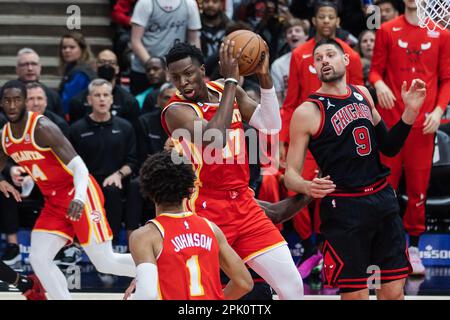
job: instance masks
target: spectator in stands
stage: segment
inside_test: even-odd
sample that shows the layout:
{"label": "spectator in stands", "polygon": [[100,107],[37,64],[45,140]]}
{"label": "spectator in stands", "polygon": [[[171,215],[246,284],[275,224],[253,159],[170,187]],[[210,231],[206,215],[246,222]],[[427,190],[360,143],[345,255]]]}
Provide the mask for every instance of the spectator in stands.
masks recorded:
{"label": "spectator in stands", "polygon": [[303,21],[299,19],[294,18],[285,22],[284,29],[285,27],[285,35],[286,41],[290,47],[291,51],[285,54],[274,61],[271,67],[271,73],[274,85],[275,90],[277,94],[278,100],[281,107],[283,102],[286,95],[287,87],[287,83],[289,75],[289,68],[292,52],[295,48],[302,44],[306,41],[309,30],[307,25]]}
{"label": "spectator in stands", "polygon": [[153,56],[146,65],[146,75],[150,86],[145,91],[141,93],[136,96],[136,101],[137,99],[142,114],[153,111],[155,106],[160,87],[167,81],[167,77],[166,64],[164,58],[155,56]]}
{"label": "spectator in stands", "polygon": [[88,87],[89,83],[95,76],[95,72],[93,69],[93,55],[89,45],[82,34],[78,32],[72,32],[62,36],[59,45],[59,52],[60,70],[63,75],[59,88],[59,92],[62,100],[64,116],[67,122],[70,120],[69,115],[69,102],[73,97]]}
{"label": "spectator in stands", "polygon": [[66,137],[70,136],[69,135],[69,126],[64,119],[48,109],[48,105],[47,103],[48,99],[46,95],[45,88],[42,84],[35,82],[31,82],[26,85],[27,91],[26,108],[28,111],[32,111],[45,116],[55,123],[61,130]]}
{"label": "spectator in stands", "polygon": [[286,46],[286,41],[283,35],[284,24],[284,17],[280,16],[277,1],[267,0],[265,2],[264,12],[263,16],[261,20],[254,29],[255,33],[259,34],[266,42],[269,48],[270,60],[270,64],[281,55],[285,53],[291,49]]}
{"label": "spectator in stands", "polygon": [[375,32],[372,30],[365,30],[359,35],[358,42],[358,46],[357,48],[360,55],[363,69],[363,74],[365,86],[369,89],[369,91],[376,102],[376,93],[374,87],[370,83],[368,79],[375,43]]}
{"label": "spectator in stands", "polygon": [[137,95],[149,87],[145,71],[145,66],[149,63],[152,56],[157,56],[161,57],[168,53],[169,49],[177,42],[188,42],[200,48],[200,37],[201,23],[200,16],[196,0],[139,0],[136,5],[132,18],[132,23],[131,42],[134,55],[132,59],[130,79],[130,90],[133,95]]}
{"label": "spectator in stands", "polygon": [[[122,201],[125,197],[128,190],[129,179],[133,173],[137,171],[136,138],[134,130],[129,122],[111,114],[111,107],[113,103],[112,84],[103,79],[95,79],[89,85],[88,101],[92,108],[92,112],[73,124],[70,131],[70,139],[77,153],[81,156],[89,170],[102,187],[105,199],[105,211],[115,238],[117,242],[121,225],[123,211],[126,207]],[[138,227],[137,213],[126,209],[126,229],[130,232]]]}
{"label": "spectator in stands", "polygon": [[128,70],[130,66],[131,57],[129,53],[131,53],[131,47],[130,49],[129,44],[131,37],[131,18],[135,4],[137,0],[117,0],[115,4],[111,13],[112,22],[115,24],[114,51],[118,58],[120,68],[124,71]]}
{"label": "spectator in stands", "polygon": [[[136,128],[139,115],[139,107],[135,98],[126,90],[122,87],[118,81],[118,78],[120,71],[118,64],[117,56],[110,50],[107,49],[100,52],[97,57],[95,67],[98,77],[109,81],[113,87],[113,103],[111,107],[111,111],[112,115],[120,117],[127,120]],[[87,88],[86,88],[70,100],[69,107],[70,122],[74,123],[78,120],[83,118],[87,114],[92,113],[92,108],[88,102],[87,98],[89,93]]]}
{"label": "spectator in stands", "polygon": [[374,4],[379,6],[380,10],[381,18],[381,23],[383,23],[394,19],[398,17],[399,13],[398,9],[394,0],[376,0]]}
{"label": "spectator in stands", "polygon": [[221,43],[225,35],[225,30],[227,25],[230,21],[224,11],[224,3],[220,0],[203,0],[203,11],[201,15],[202,30],[201,31],[201,46],[203,54],[206,57],[216,55],[219,49]]}
{"label": "spectator in stands", "polygon": [[176,90],[173,84],[169,82],[167,82],[160,86],[158,97],[157,95],[157,104],[155,110],[152,111],[140,116],[139,119],[138,144],[139,164],[143,163],[149,154],[153,154],[163,150],[164,144],[168,137],[161,124],[161,114],[162,110]]}
{"label": "spectator in stands", "polygon": [[[39,82],[41,76],[42,66],[39,55],[31,48],[23,48],[18,51],[17,56],[16,73],[18,77],[18,80],[26,84],[32,82]],[[58,115],[63,117],[63,110],[61,100],[56,90],[48,88],[47,86],[43,85],[44,90],[47,97],[47,108]]]}

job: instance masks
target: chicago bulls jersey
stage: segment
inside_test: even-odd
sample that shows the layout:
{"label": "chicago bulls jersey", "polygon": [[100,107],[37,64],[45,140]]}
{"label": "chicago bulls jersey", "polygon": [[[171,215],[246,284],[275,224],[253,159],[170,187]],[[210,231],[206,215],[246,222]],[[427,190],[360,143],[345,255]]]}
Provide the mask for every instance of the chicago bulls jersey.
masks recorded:
{"label": "chicago bulls jersey", "polygon": [[[245,139],[241,113],[235,101],[231,126],[227,136],[228,141],[225,147],[220,150],[215,150],[210,146],[201,146],[201,137],[197,138],[199,142],[195,145],[196,137],[192,138],[191,142],[183,141],[178,146],[183,148],[184,155],[190,159],[194,165],[197,178],[197,183],[200,187],[213,188],[216,190],[231,190],[243,188],[247,188],[249,180],[249,171]],[[177,105],[184,105],[192,108],[196,113],[199,118],[209,121],[213,118],[219,107],[219,103],[212,103],[194,102],[186,100],[178,91],[171,99],[163,111],[161,117],[162,125],[167,133],[172,136],[173,132],[170,132],[167,126],[165,118],[165,112],[170,106]],[[220,101],[223,90],[223,84],[214,81],[207,83],[208,90],[217,93]]]}
{"label": "chicago bulls jersey", "polygon": [[370,104],[364,95],[357,87],[349,85],[347,94],[343,96],[337,96],[318,93],[310,95],[307,101],[313,102],[319,107],[321,114],[321,126],[317,133],[310,139],[309,148],[322,172],[323,176],[330,175],[331,179],[336,185],[338,189],[347,190],[356,189],[374,184],[389,174],[389,170],[382,165],[380,160]]}
{"label": "chicago bulls jersey", "polygon": [[[22,137],[14,138],[9,122],[3,127],[2,136],[2,144],[4,152],[14,160],[19,165],[24,168],[33,179],[46,199],[50,198],[57,203],[63,206],[67,206],[73,198],[74,194],[73,174],[58,157],[51,148],[38,146],[34,139],[34,133],[38,120],[43,116],[33,112],[28,112],[28,120]],[[92,183],[90,176],[89,187]]]}
{"label": "chicago bulls jersey", "polygon": [[159,293],[161,299],[168,300],[215,300],[224,299],[220,278],[219,251],[219,246],[212,227],[208,221],[189,211],[182,214],[162,214],[150,221],[158,228],[163,238],[163,248],[157,259]]}

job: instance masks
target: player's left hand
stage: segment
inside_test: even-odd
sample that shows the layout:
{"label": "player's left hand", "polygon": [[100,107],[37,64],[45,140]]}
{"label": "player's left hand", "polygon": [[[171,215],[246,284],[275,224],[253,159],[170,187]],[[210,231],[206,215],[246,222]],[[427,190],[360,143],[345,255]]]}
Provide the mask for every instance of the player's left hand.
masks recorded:
{"label": "player's left hand", "polygon": [[122,178],[120,174],[116,171],[104,180],[103,185],[103,187],[115,185],[117,188],[122,189]]}
{"label": "player's left hand", "polygon": [[438,129],[440,124],[442,115],[443,115],[443,111],[440,107],[436,107],[431,113],[425,115],[426,118],[424,122],[423,134],[431,134],[435,133]]}
{"label": "player's left hand", "polygon": [[68,207],[66,218],[67,218],[72,221],[79,221],[81,217],[82,213],[84,209],[84,204],[81,200],[75,199],[73,199],[69,205],[69,209]]}
{"label": "player's left hand", "polygon": [[406,109],[415,113],[418,114],[421,107],[426,97],[426,86],[425,82],[420,79],[414,79],[411,84],[409,90],[406,90],[407,86],[406,80],[405,82],[404,80],[401,90],[402,99],[405,105],[405,109]]}
{"label": "player's left hand", "polygon": [[136,285],[136,279],[133,279],[129,286],[126,290],[123,297],[123,300],[128,300],[131,296],[134,291],[135,291]]}
{"label": "player's left hand", "polygon": [[16,189],[10,184],[7,181],[3,180],[4,181],[0,181],[0,192],[7,198],[9,198],[11,194],[17,202],[22,202],[21,195],[17,189]]}
{"label": "player's left hand", "polygon": [[258,75],[266,75],[270,73],[269,54],[269,48],[266,42],[264,40],[265,48],[265,55],[264,59],[260,64],[258,68],[256,69],[255,73]]}

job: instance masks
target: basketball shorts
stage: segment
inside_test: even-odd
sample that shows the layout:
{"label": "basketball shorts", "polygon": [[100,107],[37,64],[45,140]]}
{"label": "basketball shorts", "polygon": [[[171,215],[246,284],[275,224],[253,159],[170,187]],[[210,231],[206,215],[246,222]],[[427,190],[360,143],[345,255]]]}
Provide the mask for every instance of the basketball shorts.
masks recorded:
{"label": "basketball shorts", "polygon": [[34,226],[33,232],[45,232],[58,235],[67,239],[69,243],[72,243],[75,235],[82,246],[91,244],[93,240],[99,243],[112,240],[112,232],[106,217],[104,206],[104,198],[101,190],[93,178],[91,178],[88,186],[86,203],[81,218],[77,221],[72,221],[67,218],[67,212],[69,204],[73,197],[73,190],[58,191],[54,196],[46,197],[44,206]]}
{"label": "basketball shorts", "polygon": [[279,231],[259,206],[254,199],[254,192],[249,188],[242,188],[242,189],[230,191],[222,191],[201,189],[200,193],[195,201],[195,213],[213,222],[221,228],[225,235],[229,243],[242,259],[246,262],[259,255],[269,251],[272,249],[287,244]]}
{"label": "basketball shorts", "polygon": [[408,254],[404,228],[399,212],[399,206],[392,186],[388,185],[379,191],[370,195],[358,196],[328,196],[322,199],[320,208],[321,224],[321,229],[325,242],[322,250],[324,258],[323,275],[326,287],[339,287],[341,292],[347,292],[356,291],[370,287],[377,289],[376,285],[400,279],[406,278],[411,271]]}

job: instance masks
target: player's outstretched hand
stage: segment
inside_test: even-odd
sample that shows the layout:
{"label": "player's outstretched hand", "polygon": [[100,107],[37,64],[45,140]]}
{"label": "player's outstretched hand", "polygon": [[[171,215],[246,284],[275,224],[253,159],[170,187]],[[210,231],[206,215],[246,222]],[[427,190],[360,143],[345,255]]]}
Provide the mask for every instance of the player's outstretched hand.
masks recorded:
{"label": "player's outstretched hand", "polygon": [[402,99],[405,105],[405,109],[407,109],[417,114],[418,114],[423,103],[426,97],[426,86],[425,82],[419,79],[414,79],[411,84],[409,90],[407,90],[407,85],[406,81],[403,82],[401,91]]}
{"label": "player's outstretched hand", "polygon": [[10,184],[7,181],[3,180],[4,181],[0,181],[0,192],[2,192],[6,198],[9,198],[11,194],[17,202],[21,202],[22,201],[21,196],[18,190],[16,189]]}
{"label": "player's outstretched hand", "polygon": [[323,198],[329,194],[335,191],[336,187],[334,183],[331,179],[329,175],[328,176],[321,178],[314,178],[311,182],[309,195],[313,197],[314,198]]}
{"label": "player's outstretched hand", "polygon": [[220,71],[221,75],[225,78],[233,78],[239,81],[239,72],[238,61],[242,53],[242,49],[239,49],[236,56],[233,55],[234,48],[235,42],[233,41],[227,40],[221,43],[219,52],[220,64]]}
{"label": "player's outstretched hand", "polygon": [[70,220],[73,221],[79,221],[81,217],[82,213],[84,209],[84,203],[81,201],[77,199],[73,199],[69,205],[69,206],[66,217]]}

